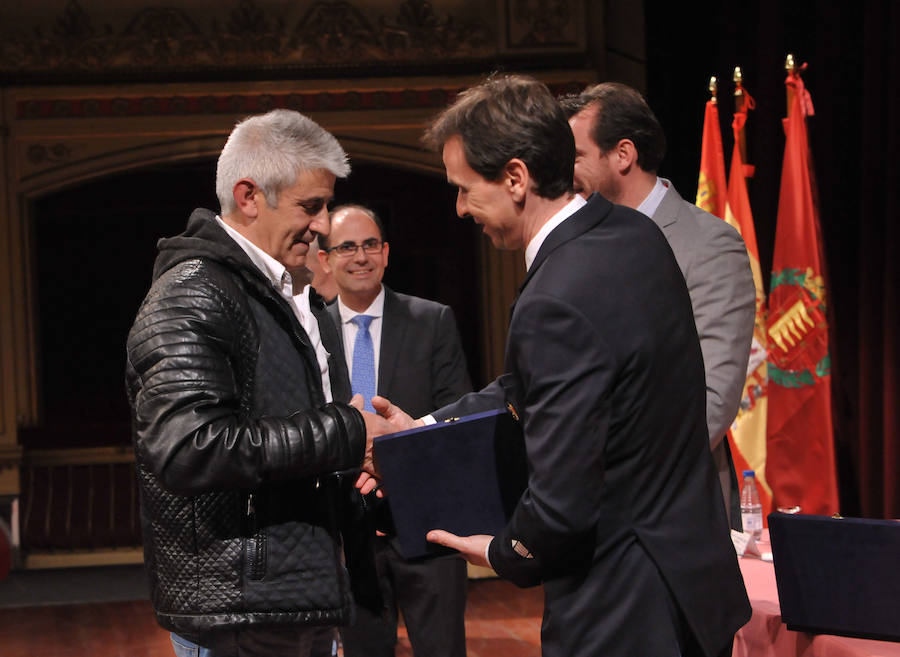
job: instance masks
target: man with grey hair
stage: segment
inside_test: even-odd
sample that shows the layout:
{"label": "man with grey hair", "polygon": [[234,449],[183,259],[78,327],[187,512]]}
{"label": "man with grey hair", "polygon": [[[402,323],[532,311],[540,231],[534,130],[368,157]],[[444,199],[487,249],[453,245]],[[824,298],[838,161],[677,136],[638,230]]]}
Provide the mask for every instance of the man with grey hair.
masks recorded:
{"label": "man with grey hair", "polygon": [[127,340],[127,384],[140,489],[144,547],[153,606],[160,625],[171,631],[174,654],[225,657],[306,655],[321,642],[329,645],[334,627],[352,621],[353,593],[364,602],[366,589],[349,576],[366,552],[365,539],[355,535],[362,510],[354,483],[364,462],[371,469],[371,441],[366,432],[386,422],[363,409],[360,397],[347,404],[350,388],[345,365],[331,357],[340,341],[321,300],[304,281],[294,280],[290,272],[303,271],[313,237],[329,231],[328,209],[336,178],[349,174],[346,155],[333,136],[299,112],[278,110],[240,122],[229,136],[218,161],[216,188],[222,215],[203,209],[194,210],[182,235],[160,241],[151,289],[142,303]]}

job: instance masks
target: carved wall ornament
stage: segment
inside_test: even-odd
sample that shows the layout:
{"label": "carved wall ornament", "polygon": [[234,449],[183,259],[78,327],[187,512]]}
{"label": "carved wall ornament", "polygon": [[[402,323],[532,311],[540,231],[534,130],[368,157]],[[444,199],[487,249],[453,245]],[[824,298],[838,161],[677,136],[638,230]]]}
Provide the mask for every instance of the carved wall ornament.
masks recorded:
{"label": "carved wall ornament", "polygon": [[552,47],[582,47],[584,39],[584,22],[583,0],[505,0],[507,4],[507,14],[506,19],[508,46],[513,49],[523,48],[530,49]]}
{"label": "carved wall ornament", "polygon": [[[41,119],[194,115],[217,114],[251,114],[264,112],[277,108],[293,109],[303,112],[326,111],[401,109],[439,109],[448,105],[463,88],[449,85],[424,88],[299,92],[221,95],[118,97],[62,97],[54,99],[21,99],[15,103],[15,119]],[[568,82],[548,83],[550,90],[557,95],[577,92],[587,84],[587,80],[572,80]]]}
{"label": "carved wall ornament", "polygon": [[28,147],[26,157],[31,164],[36,166],[44,164],[57,164],[68,160],[72,155],[71,149],[65,143],[56,143],[52,144],[33,144]]}
{"label": "carved wall ornament", "polygon": [[65,76],[162,78],[168,73],[224,72],[236,68],[246,72],[375,67],[387,63],[396,68],[446,64],[450,61],[484,61],[490,69],[504,56],[500,35],[508,31],[500,25],[501,15],[508,13],[518,41],[530,46],[543,45],[551,51],[555,43],[569,43],[570,26],[584,17],[576,11],[581,0],[546,2],[517,2],[506,12],[498,11],[499,3],[515,0],[429,2],[425,0],[396,0],[392,7],[389,0],[374,5],[361,0],[310,0],[287,3],[283,0],[226,0],[219,16],[209,17],[200,3],[182,2],[177,6],[153,5],[131,10],[128,5],[115,7],[119,14],[97,0],[68,0],[60,14],[37,18],[39,25],[26,25],[24,19],[5,21],[0,27],[0,80],[43,79],[64,80]]}

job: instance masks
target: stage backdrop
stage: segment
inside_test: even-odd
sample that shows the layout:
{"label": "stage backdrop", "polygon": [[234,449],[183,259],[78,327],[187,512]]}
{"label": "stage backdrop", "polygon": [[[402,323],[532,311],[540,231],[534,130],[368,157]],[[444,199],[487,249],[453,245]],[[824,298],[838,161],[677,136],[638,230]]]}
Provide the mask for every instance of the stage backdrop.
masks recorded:
{"label": "stage backdrop", "polygon": [[661,170],[685,196],[696,191],[703,113],[709,75],[718,75],[725,153],[731,153],[732,73],[735,64],[742,67],[745,86],[758,102],[748,121],[748,163],[756,165],[756,176],[748,182],[765,284],[768,292],[784,141],[781,119],[786,115],[784,59],[788,52],[810,65],[803,77],[815,103],[816,115],[807,120],[820,200],[820,215],[829,276],[834,426],[842,514],[872,517],[900,518],[900,352],[900,310],[897,287],[900,282],[900,214],[896,191],[900,182],[900,58],[896,36],[900,31],[900,5],[890,0],[874,0],[863,3],[801,2],[783,3],[778,0],[744,3],[730,0],[719,3],[646,3],[648,74],[648,99],[666,129],[670,149]]}

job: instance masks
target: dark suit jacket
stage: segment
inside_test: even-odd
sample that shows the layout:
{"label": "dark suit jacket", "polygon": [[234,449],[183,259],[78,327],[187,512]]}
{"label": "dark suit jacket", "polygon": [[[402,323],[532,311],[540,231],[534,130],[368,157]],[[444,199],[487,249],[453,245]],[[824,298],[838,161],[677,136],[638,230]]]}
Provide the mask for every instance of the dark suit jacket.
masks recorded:
{"label": "dark suit jacket", "polygon": [[[385,286],[384,316],[382,324],[377,392],[414,417],[421,417],[440,407],[455,401],[472,390],[465,359],[452,309],[436,302],[395,292]],[[328,306],[328,311],[341,337],[343,332],[337,302]],[[342,340],[338,340],[340,352],[332,352],[333,356],[346,363]]]}
{"label": "dark suit jacket", "polygon": [[[492,541],[489,557],[498,573],[523,587],[543,582],[546,599],[542,641],[544,655],[674,655],[673,620],[682,615],[707,656],[719,653],[750,614],[708,445],[703,362],[686,285],[664,235],[646,216],[593,195],[587,205],[552,231],[541,247],[524,282],[512,314],[506,353],[506,374],[487,387],[434,414],[437,419],[512,403],[522,421],[530,470],[529,484],[505,530]],[[526,559],[512,548],[517,539],[534,555]]]}
{"label": "dark suit jacket", "polygon": [[[377,392],[414,417],[421,417],[440,407],[453,402],[472,390],[465,359],[452,309],[436,302],[395,292],[384,285],[385,297],[381,336]],[[331,357],[339,360],[345,376],[347,371],[339,306],[335,301],[326,308],[339,338]],[[393,533],[393,521],[379,500],[370,497],[370,503],[376,511],[372,521],[389,533]],[[348,380],[346,396],[349,400],[351,387]]]}

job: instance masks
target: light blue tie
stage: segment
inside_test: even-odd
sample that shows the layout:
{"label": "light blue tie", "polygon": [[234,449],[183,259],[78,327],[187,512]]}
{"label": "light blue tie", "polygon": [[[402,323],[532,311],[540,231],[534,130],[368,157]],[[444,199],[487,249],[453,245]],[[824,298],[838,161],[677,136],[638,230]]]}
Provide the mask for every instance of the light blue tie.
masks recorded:
{"label": "light blue tie", "polygon": [[374,317],[360,314],[350,319],[358,328],[354,344],[352,368],[352,391],[354,395],[358,393],[364,397],[364,407],[366,411],[375,412],[370,402],[376,391],[375,367],[373,343],[369,331],[369,326]]}

